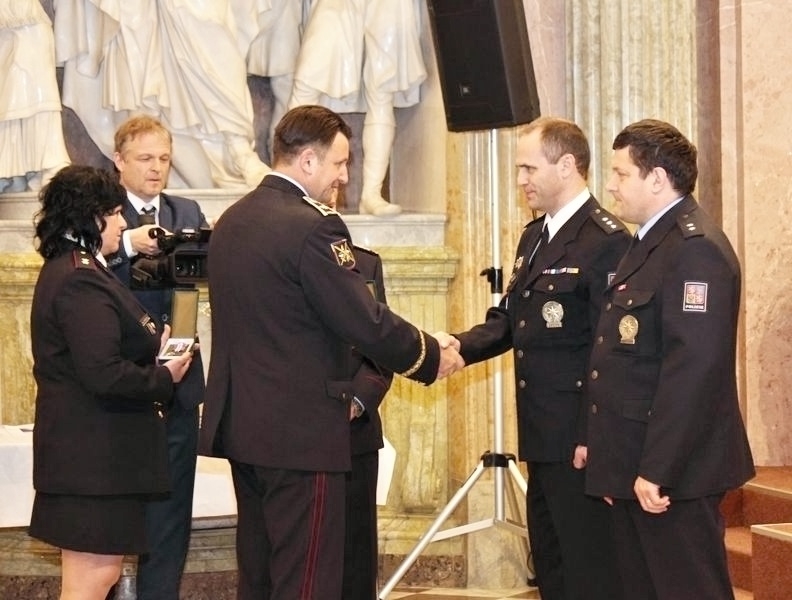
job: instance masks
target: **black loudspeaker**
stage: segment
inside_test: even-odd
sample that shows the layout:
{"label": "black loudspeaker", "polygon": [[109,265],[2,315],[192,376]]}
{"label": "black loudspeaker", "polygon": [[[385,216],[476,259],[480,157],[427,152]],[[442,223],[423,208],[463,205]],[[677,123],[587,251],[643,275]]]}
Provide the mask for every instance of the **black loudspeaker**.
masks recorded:
{"label": "black loudspeaker", "polygon": [[522,0],[429,0],[428,6],[448,129],[457,132],[513,126],[532,121],[541,114]]}

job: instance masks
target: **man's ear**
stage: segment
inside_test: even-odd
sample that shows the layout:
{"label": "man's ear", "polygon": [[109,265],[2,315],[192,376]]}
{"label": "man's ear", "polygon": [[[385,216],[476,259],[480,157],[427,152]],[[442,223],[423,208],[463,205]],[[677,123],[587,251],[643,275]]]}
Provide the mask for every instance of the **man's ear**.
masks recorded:
{"label": "man's ear", "polygon": [[571,174],[577,172],[576,161],[573,155],[568,153],[559,158],[558,164],[561,169],[561,173],[562,177],[566,178]]}
{"label": "man's ear", "polygon": [[123,159],[120,153],[118,152],[114,152],[113,157],[112,159],[116,169],[117,169],[120,173],[121,169],[119,165],[123,163]]}
{"label": "man's ear", "polygon": [[307,175],[312,175],[317,167],[318,161],[318,156],[312,147],[305,147],[298,156],[298,164],[301,170]]}
{"label": "man's ear", "polygon": [[656,167],[649,173],[648,177],[650,178],[651,186],[653,190],[657,191],[664,188],[670,184],[667,173],[665,169],[661,167]]}

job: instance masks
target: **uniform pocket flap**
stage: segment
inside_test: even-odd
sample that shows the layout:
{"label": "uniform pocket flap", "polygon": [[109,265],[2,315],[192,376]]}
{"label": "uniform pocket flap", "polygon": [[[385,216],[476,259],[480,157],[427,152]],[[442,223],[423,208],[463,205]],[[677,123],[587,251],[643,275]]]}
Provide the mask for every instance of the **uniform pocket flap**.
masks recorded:
{"label": "uniform pocket flap", "polygon": [[624,402],[622,409],[622,416],[630,420],[648,423],[651,416],[651,401],[645,400],[630,400]]}
{"label": "uniform pocket flap", "polygon": [[654,295],[653,291],[629,290],[615,294],[613,301],[615,305],[626,310],[632,310],[647,305],[652,299]]}
{"label": "uniform pocket flap", "polygon": [[326,383],[327,396],[346,402],[351,402],[353,398],[354,394],[352,382],[348,380],[331,380]]}

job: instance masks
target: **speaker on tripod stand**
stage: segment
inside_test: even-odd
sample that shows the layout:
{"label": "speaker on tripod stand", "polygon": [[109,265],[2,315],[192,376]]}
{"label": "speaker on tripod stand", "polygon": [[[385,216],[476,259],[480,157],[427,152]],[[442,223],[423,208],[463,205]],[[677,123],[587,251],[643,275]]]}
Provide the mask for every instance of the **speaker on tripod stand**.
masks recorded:
{"label": "speaker on tripod stand", "polygon": [[[502,268],[500,264],[499,207],[497,128],[515,126],[532,121],[540,115],[538,96],[522,0],[428,0],[428,6],[448,129],[453,132],[489,130],[490,159],[489,170],[491,213],[491,265],[482,272],[489,283],[494,307],[500,303],[502,292]],[[477,466],[380,591],[379,598],[384,600],[411,567],[429,543],[493,527],[502,527],[527,540],[526,527],[505,517],[505,496],[508,474],[525,497],[527,485],[516,464],[516,456],[503,452],[503,402],[502,373],[496,368],[493,378],[493,449],[483,453]],[[494,508],[493,517],[440,531],[441,527],[487,469],[494,469]],[[529,566],[529,582],[534,578]]]}

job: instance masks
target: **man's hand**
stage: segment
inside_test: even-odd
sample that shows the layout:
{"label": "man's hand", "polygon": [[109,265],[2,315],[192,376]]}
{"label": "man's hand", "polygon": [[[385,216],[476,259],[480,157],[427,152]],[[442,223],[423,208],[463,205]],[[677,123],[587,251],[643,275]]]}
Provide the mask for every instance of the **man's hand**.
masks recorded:
{"label": "man's hand", "polygon": [[437,340],[441,348],[444,349],[449,347],[453,347],[458,353],[461,348],[460,340],[446,332],[442,331],[439,331],[433,334],[433,335]]}
{"label": "man's hand", "polygon": [[134,251],[145,256],[155,256],[162,253],[158,245],[156,236],[152,238],[149,231],[159,226],[149,224],[143,225],[134,229],[127,230],[130,243]]}
{"label": "man's hand", "polygon": [[465,367],[465,362],[454,347],[451,346],[443,348],[441,344],[441,351],[439,367],[437,377],[438,380],[443,378],[460,370]]}
{"label": "man's hand", "polygon": [[660,486],[652,483],[638,475],[634,485],[634,492],[644,511],[655,514],[659,514],[667,511],[670,504],[670,497],[660,495]]}
{"label": "man's hand", "polygon": [[587,460],[587,446],[579,445],[575,448],[573,459],[573,467],[576,469],[582,469],[586,466]]}

